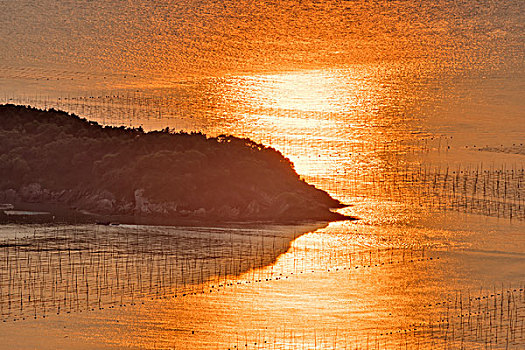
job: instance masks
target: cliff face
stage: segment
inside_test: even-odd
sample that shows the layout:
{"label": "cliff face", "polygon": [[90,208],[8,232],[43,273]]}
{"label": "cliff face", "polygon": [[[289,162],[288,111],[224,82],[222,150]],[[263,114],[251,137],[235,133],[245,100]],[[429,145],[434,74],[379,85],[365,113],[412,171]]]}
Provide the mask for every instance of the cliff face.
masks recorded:
{"label": "cliff face", "polygon": [[167,130],[146,133],[139,129],[105,127],[59,111],[43,111],[26,107],[8,105],[0,107],[0,202],[62,203],[74,209],[105,215],[132,215],[150,217],[191,218],[216,221],[262,220],[266,221],[331,220],[344,218],[328,209],[343,206],[324,192],[302,181],[293,169],[293,165],[277,151],[247,139],[224,136],[211,138],[199,133],[171,133]]}

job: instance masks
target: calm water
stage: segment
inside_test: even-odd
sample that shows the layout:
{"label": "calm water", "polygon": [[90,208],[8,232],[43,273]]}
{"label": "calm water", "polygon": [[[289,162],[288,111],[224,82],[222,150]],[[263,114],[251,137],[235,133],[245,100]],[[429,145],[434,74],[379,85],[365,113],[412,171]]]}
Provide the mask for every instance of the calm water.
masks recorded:
{"label": "calm water", "polygon": [[117,227],[2,227],[0,302],[0,334],[5,348],[227,348],[274,349],[522,348],[525,343],[524,326],[525,242],[525,132],[524,1],[516,1],[210,1],[0,1],[0,101],[63,109],[106,124],[203,131],[212,135],[227,133],[248,137],[275,147],[294,162],[298,174],[351,206],[343,212],[360,217],[360,221],[295,227],[175,228]]}

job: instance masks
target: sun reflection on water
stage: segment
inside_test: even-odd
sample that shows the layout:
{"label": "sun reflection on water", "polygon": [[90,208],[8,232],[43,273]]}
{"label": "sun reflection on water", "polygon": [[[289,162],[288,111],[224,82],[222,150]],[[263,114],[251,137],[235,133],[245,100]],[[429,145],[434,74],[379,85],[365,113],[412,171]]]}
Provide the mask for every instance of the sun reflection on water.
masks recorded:
{"label": "sun reflection on water", "polygon": [[348,171],[349,161],[355,164],[355,158],[349,148],[368,143],[381,142],[396,130],[383,130],[382,125],[391,125],[392,121],[379,121],[384,114],[381,108],[392,93],[387,85],[381,85],[379,78],[375,76],[368,66],[356,66],[352,69],[342,70],[307,71],[244,77],[234,77],[220,83],[219,91],[224,100],[218,108],[225,108],[237,122],[232,131],[235,135],[241,133],[253,139],[270,145],[280,150],[293,161],[299,173],[304,176],[315,176],[326,172],[327,166],[337,166],[339,172]]}
{"label": "sun reflection on water", "polygon": [[361,84],[366,84],[370,86],[371,82],[365,78],[360,70],[356,69],[344,72],[325,70],[292,72],[288,73],[236,77],[225,85],[230,88],[229,93],[224,95],[226,99],[236,95],[233,99],[239,100],[243,99],[246,106],[252,109],[266,109],[284,111],[314,112],[330,114],[335,113],[343,113],[357,109],[362,105],[363,96],[360,96]]}

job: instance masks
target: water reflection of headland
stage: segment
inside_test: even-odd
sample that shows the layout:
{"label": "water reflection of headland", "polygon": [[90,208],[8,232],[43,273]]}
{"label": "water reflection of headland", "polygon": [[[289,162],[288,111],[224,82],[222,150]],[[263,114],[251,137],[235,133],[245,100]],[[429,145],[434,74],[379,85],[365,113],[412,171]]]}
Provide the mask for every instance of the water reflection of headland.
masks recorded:
{"label": "water reflection of headland", "polygon": [[[161,298],[187,295],[227,286],[240,275],[252,273],[251,279],[255,279],[255,271],[274,264],[278,257],[289,250],[292,241],[304,234],[327,226],[327,222],[297,225],[242,225],[226,227],[174,227],[121,225],[117,226],[67,226],[47,227],[10,225],[2,227],[0,247],[1,276],[0,281],[0,313],[3,320],[11,320],[43,317],[47,315],[108,308],[137,303],[143,298]],[[273,278],[287,271],[287,267],[264,278]]]}

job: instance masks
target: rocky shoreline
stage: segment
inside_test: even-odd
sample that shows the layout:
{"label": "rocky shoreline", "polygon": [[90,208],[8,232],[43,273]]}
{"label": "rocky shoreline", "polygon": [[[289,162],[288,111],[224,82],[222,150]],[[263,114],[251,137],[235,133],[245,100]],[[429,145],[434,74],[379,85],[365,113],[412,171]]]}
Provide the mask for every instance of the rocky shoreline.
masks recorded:
{"label": "rocky shoreline", "polygon": [[15,210],[47,213],[50,215],[7,215],[0,209],[0,223],[46,223],[51,222],[74,223],[109,223],[136,224],[191,225],[204,223],[231,222],[257,222],[294,223],[308,221],[326,221],[349,220],[354,218],[342,215],[336,212],[316,210],[312,208],[306,212],[293,212],[291,204],[277,202],[275,207],[270,200],[268,207],[273,212],[263,212],[258,203],[254,201],[243,210],[225,205],[217,209],[208,210],[201,208],[194,210],[179,209],[177,202],[152,203],[144,194],[144,190],[140,189],[135,191],[135,201],[127,201],[117,200],[113,194],[107,191],[102,191],[97,193],[81,192],[70,190],[53,191],[43,188],[39,183],[33,183],[23,187],[18,191],[11,189],[0,191],[0,203],[4,203]]}

